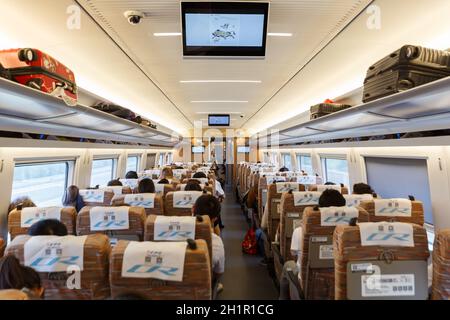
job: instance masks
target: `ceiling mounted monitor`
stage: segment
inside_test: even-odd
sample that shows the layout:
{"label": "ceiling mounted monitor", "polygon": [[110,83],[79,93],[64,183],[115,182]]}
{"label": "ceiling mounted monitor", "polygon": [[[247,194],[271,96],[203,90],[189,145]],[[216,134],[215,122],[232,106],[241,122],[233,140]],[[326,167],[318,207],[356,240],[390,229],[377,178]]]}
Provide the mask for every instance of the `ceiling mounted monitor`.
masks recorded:
{"label": "ceiling mounted monitor", "polygon": [[230,126],[230,115],[209,115],[208,120],[208,125],[211,126],[223,126],[227,127]]}
{"label": "ceiling mounted monitor", "polygon": [[253,57],[264,57],[266,52],[266,44],[269,4],[267,3],[229,2],[181,2],[182,11],[183,45],[184,56],[198,56]]}

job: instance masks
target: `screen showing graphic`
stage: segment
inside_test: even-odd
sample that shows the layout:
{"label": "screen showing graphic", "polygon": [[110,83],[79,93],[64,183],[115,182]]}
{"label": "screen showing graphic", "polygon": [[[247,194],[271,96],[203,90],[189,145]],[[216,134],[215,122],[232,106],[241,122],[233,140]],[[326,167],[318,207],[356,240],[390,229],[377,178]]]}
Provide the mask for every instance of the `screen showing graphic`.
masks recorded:
{"label": "screen showing graphic", "polygon": [[253,47],[260,47],[263,45],[264,15],[248,14],[186,14],[186,40],[187,46],[230,46]]}
{"label": "screen showing graphic", "polygon": [[193,146],[192,149],[192,153],[204,153],[205,149],[205,147],[203,146]]}
{"label": "screen showing graphic", "polygon": [[229,126],[230,124],[230,116],[228,115],[209,115],[209,120],[208,122],[209,126]]}
{"label": "screen showing graphic", "polygon": [[183,47],[185,56],[265,56],[266,46],[268,11],[269,7],[268,3],[212,2],[182,2]]}

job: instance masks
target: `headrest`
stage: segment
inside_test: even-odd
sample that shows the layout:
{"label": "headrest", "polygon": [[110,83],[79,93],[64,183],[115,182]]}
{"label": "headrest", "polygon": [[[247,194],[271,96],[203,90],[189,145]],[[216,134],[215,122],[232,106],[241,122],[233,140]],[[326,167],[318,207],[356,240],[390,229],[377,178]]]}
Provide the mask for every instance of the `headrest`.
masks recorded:
{"label": "headrest", "polygon": [[128,188],[134,189],[138,187],[140,179],[121,179],[119,181],[124,185],[122,186],[130,187]]}
{"label": "headrest", "polygon": [[23,208],[20,212],[21,223],[21,228],[30,228],[33,224],[42,220],[52,219],[56,220],[61,221],[61,215],[62,207],[29,207]]}
{"label": "headrest", "polygon": [[202,196],[203,192],[199,191],[176,191],[178,192],[173,192],[173,207],[176,208],[192,208],[196,201],[200,196]]}
{"label": "headrest", "polygon": [[346,206],[351,207],[358,207],[362,201],[368,201],[373,200],[373,195],[371,194],[353,194],[351,195],[343,195],[346,201]]}
{"label": "headrest", "polygon": [[310,192],[292,192],[294,204],[294,206],[311,206],[318,205],[321,194],[320,192],[314,192],[308,191]]}
{"label": "headrest", "polygon": [[321,226],[335,226],[344,224],[345,225],[349,225],[354,218],[358,218],[359,214],[358,208],[350,207],[328,207],[324,208],[319,208],[320,213],[321,217]]}

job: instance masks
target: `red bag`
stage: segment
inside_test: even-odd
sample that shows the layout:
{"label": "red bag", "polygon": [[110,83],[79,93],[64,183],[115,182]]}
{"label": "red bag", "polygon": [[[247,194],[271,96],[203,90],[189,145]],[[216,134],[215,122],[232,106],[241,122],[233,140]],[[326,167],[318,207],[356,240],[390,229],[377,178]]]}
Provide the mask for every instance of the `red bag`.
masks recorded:
{"label": "red bag", "polygon": [[242,243],[242,249],[244,253],[251,255],[256,255],[258,250],[257,249],[257,241],[255,231],[252,227],[246,234],[243,242]]}

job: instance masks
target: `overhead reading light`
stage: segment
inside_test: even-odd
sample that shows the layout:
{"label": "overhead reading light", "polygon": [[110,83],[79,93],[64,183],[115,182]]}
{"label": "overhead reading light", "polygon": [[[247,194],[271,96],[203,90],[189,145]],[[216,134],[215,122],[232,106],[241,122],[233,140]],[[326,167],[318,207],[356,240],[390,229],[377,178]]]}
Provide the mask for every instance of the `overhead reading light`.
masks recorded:
{"label": "overhead reading light", "polygon": [[166,37],[181,36],[182,34],[183,33],[173,32],[166,32],[164,33],[154,33],[152,34],[156,37]]}
{"label": "overhead reading light", "polygon": [[215,101],[191,101],[191,103],[247,103],[250,101],[226,101],[219,100]]}
{"label": "overhead reading light", "polygon": [[291,37],[294,35],[291,33],[268,33],[267,36],[278,37]]}
{"label": "overhead reading light", "polygon": [[180,83],[262,83],[262,81],[260,80],[181,80]]}
{"label": "overhead reading light", "polygon": [[[216,114],[242,114],[242,112],[213,112]],[[206,112],[196,112],[196,114],[209,114],[212,112],[208,111],[204,111]]]}

